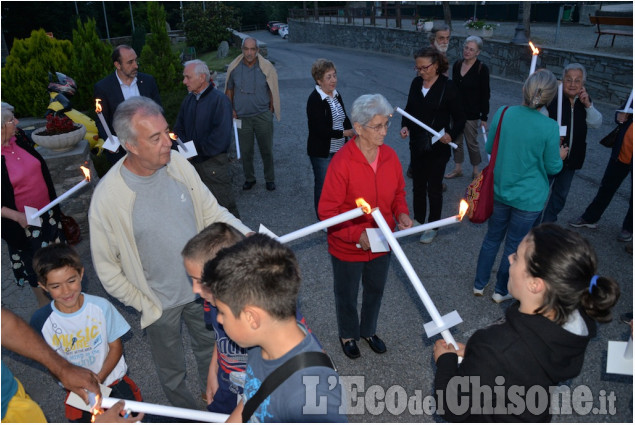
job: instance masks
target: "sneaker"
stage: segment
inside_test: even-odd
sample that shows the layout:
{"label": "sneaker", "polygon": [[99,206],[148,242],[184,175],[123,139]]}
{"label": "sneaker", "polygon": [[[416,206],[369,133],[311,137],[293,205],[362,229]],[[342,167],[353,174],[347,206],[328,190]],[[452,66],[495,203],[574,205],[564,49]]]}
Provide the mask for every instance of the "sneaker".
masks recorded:
{"label": "sneaker", "polygon": [[494,293],[492,297],[492,299],[494,302],[499,304],[507,300],[510,300],[514,298],[509,293],[505,295],[502,295],[498,293]]}
{"label": "sneaker", "polygon": [[618,241],[623,242],[628,242],[632,240],[632,233],[628,231],[623,229],[620,233],[617,238]]}
{"label": "sneaker", "polygon": [[478,289],[475,287],[473,287],[473,294],[478,297],[483,296],[484,292],[484,288],[482,289]]}
{"label": "sneaker", "polygon": [[585,227],[593,229],[597,228],[597,224],[595,223],[590,223],[586,221],[581,217],[580,217],[575,220],[574,221],[569,223],[570,226],[577,228]]}
{"label": "sneaker", "polygon": [[633,313],[631,312],[627,312],[629,313],[624,313],[620,315],[620,321],[625,324],[630,325],[630,324],[633,319]]}
{"label": "sneaker", "polygon": [[438,230],[432,229],[431,230],[427,230],[423,232],[420,238],[420,243],[425,244],[430,244],[434,239],[437,236]]}

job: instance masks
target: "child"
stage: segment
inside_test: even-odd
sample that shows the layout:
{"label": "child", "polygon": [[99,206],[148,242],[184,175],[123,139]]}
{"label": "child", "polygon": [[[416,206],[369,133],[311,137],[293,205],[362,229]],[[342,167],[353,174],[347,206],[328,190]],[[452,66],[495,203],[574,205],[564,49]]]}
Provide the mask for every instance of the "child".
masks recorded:
{"label": "child", "polygon": [[[46,342],[63,357],[73,364],[87,368],[97,374],[101,383],[112,388],[111,397],[142,401],[140,391],[135,383],[126,375],[127,366],[123,356],[123,346],[120,338],[129,331],[130,326],[110,302],[103,298],[86,294],[81,291],[84,268],[78,254],[71,246],[64,244],[52,244],[38,250],[34,255],[33,266],[38,278],[38,285],[50,295],[53,301],[35,312],[31,319],[31,326],[41,333]],[[90,422],[91,414],[66,405],[66,416],[70,421]]]}
{"label": "child", "polygon": [[[588,341],[596,335],[595,321],[606,322],[611,320],[611,309],[621,294],[617,283],[609,278],[596,275],[597,263],[595,252],[588,242],[578,234],[553,224],[543,224],[532,229],[521,242],[516,253],[509,256],[510,263],[508,290],[517,301],[507,309],[505,320],[474,333],[466,345],[460,344],[458,351],[440,339],[434,345],[434,358],[437,363],[435,389],[445,411],[442,415],[446,420],[487,422],[498,421],[549,421],[550,387],[577,376],[581,370]],[[459,401],[464,405],[462,411],[451,411],[449,406],[456,406]],[[456,356],[464,356],[463,362],[458,365]],[[458,394],[470,390],[471,396]]]}
{"label": "child", "polygon": [[205,263],[215,257],[217,252],[221,249],[232,245],[245,238],[242,234],[231,226],[221,222],[217,222],[210,225],[188,241],[182,251],[185,268],[192,281],[192,290],[204,299],[205,322],[213,327],[216,337],[216,342],[208,374],[206,395],[208,404],[207,409],[212,412],[230,414],[236,408],[239,396],[243,391],[242,383],[247,361],[247,351],[228,338],[221,325],[216,320],[217,312],[213,295],[208,286],[202,285],[201,277]]}
{"label": "child", "polygon": [[270,393],[260,404],[256,404],[253,416],[243,412],[245,406],[251,407],[249,400],[253,398],[267,377],[278,372],[278,368],[301,353],[323,353],[314,336],[296,320],[296,305],[300,282],[299,268],[292,251],[278,242],[262,234],[256,234],[218,252],[217,256],[204,266],[203,283],[211,288],[218,311],[218,320],[223,326],[229,337],[242,347],[249,347],[244,393],[241,401],[229,418],[229,422],[240,422],[244,420],[263,422],[346,422],[342,407],[342,389],[337,372],[326,366],[313,366],[297,370]]}

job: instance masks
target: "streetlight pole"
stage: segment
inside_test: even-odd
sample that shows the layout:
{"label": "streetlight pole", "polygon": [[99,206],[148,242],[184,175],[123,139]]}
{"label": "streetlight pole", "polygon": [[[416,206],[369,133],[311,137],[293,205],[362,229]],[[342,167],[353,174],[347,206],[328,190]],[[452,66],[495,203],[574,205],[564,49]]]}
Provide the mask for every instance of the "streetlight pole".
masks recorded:
{"label": "streetlight pole", "polygon": [[105,5],[105,1],[102,1],[102,3],[104,15],[105,22],[107,35],[107,38],[110,42],[110,38],[108,24],[106,10]]}
{"label": "streetlight pole", "polygon": [[529,41],[525,34],[525,30],[523,22],[524,18],[524,5],[523,7],[524,2],[518,2],[518,23],[515,29],[515,33],[513,38],[511,41],[512,44],[522,45],[526,45]]}
{"label": "streetlight pole", "polygon": [[131,17],[132,31],[134,34],[135,30],[134,19],[133,14],[132,5],[130,0],[129,1],[130,13]]}

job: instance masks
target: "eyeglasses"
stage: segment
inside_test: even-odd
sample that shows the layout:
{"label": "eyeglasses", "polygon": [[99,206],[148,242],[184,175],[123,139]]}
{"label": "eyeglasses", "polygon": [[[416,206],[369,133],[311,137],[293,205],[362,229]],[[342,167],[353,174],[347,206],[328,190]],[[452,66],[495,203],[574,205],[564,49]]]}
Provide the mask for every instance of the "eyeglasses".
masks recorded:
{"label": "eyeglasses", "polygon": [[17,120],[17,119],[15,116],[13,117],[9,120],[8,119],[7,123],[15,124]]}
{"label": "eyeglasses", "polygon": [[465,51],[474,52],[480,51],[477,49],[466,46],[462,49]]}
{"label": "eyeglasses", "polygon": [[580,85],[584,82],[583,81],[579,79],[574,80],[570,78],[565,78],[564,80],[567,84]]}
{"label": "eyeglasses", "polygon": [[391,124],[391,122],[389,121],[385,124],[381,124],[374,126],[362,125],[362,126],[370,129],[378,133],[383,129],[387,131]]}
{"label": "eyeglasses", "polygon": [[420,67],[414,66],[414,70],[421,72],[425,71],[430,68],[430,67],[434,65],[434,63],[429,64],[431,65],[426,66],[422,66]]}

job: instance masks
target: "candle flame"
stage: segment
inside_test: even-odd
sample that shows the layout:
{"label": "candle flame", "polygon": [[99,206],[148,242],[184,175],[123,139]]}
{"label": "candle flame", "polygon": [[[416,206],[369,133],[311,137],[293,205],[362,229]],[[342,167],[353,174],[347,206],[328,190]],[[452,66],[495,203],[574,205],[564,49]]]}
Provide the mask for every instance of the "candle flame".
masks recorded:
{"label": "candle flame", "polygon": [[97,415],[104,413],[104,411],[100,406],[101,400],[99,395],[96,395],[95,402],[94,406],[92,406],[90,412],[92,415],[91,419],[91,423],[94,423]]}
{"label": "candle flame", "polygon": [[174,134],[176,133],[170,132],[169,135],[170,138],[175,141],[177,140],[177,136]]}
{"label": "candle flame", "polygon": [[462,199],[460,203],[459,214],[458,213],[459,220],[462,220],[465,214],[466,214],[469,207],[469,205],[467,201],[463,199]]}
{"label": "candle flame", "polygon": [[532,50],[532,55],[538,55],[539,53],[539,49],[535,47],[533,43],[530,41],[529,40],[529,45]]}
{"label": "candle flame", "polygon": [[80,168],[84,174],[86,179],[86,180],[90,181],[90,169],[84,166],[80,166]]}
{"label": "candle flame", "polygon": [[370,214],[372,210],[371,206],[362,198],[357,198],[356,201],[355,200],[357,206],[362,208],[363,212],[367,214]]}
{"label": "candle flame", "polygon": [[100,104],[101,100],[102,99],[95,99],[95,109],[96,113],[100,113],[102,112],[102,108]]}

